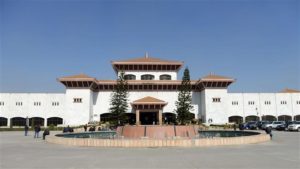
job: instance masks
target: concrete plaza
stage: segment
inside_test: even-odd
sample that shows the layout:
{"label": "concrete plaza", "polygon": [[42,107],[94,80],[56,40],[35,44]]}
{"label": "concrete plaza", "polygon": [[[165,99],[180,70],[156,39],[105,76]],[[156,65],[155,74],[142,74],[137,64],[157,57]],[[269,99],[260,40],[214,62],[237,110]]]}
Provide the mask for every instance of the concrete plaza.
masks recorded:
{"label": "concrete plaza", "polygon": [[224,168],[228,169],[239,168],[263,169],[267,168],[274,169],[296,169],[300,168],[300,132],[280,132],[274,131],[274,139],[269,142],[257,144],[233,146],[225,146],[201,148],[132,148],[128,149],[124,148],[106,148],[84,147],[75,147],[51,144],[44,141],[40,138],[34,140],[32,132],[28,137],[23,136],[24,132],[0,132],[0,168],[28,169],[37,168],[66,169],[89,168],[93,169],[100,168],[181,168],[197,168],[215,169]]}

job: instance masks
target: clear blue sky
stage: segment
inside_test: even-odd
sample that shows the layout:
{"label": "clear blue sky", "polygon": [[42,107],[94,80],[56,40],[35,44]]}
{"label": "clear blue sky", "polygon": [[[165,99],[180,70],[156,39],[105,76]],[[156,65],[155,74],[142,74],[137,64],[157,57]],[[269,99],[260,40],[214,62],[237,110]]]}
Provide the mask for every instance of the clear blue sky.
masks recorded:
{"label": "clear blue sky", "polygon": [[[231,92],[276,92],[287,87],[300,90],[300,3],[296,0],[241,0],[213,1],[209,0],[181,1],[156,0],[141,1],[75,0],[0,0],[1,33],[0,86],[0,92],[64,92],[64,86],[55,80],[59,77],[83,73],[101,79],[115,79],[115,74],[110,64],[111,60],[124,59],[143,56],[147,50],[150,56],[172,60],[183,60],[191,72],[192,79],[198,79],[212,72],[216,74],[237,78],[236,82],[229,87]],[[179,76],[181,79],[182,71]]]}

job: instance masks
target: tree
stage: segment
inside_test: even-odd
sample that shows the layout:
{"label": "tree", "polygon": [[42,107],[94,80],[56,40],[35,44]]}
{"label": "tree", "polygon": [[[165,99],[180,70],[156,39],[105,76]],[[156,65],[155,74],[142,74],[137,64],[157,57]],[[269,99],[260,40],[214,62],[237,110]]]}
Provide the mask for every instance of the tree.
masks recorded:
{"label": "tree", "polygon": [[111,96],[111,106],[109,110],[112,115],[113,122],[115,125],[119,125],[124,123],[126,119],[126,114],[128,107],[128,90],[127,92],[128,86],[127,82],[124,78],[124,72],[121,72],[118,78],[116,87],[115,87]]}
{"label": "tree", "polygon": [[180,125],[181,124],[185,124],[190,121],[192,120],[191,117],[191,112],[189,112],[193,109],[192,102],[191,90],[192,88],[190,78],[189,69],[187,68],[185,68],[184,73],[181,84],[179,87],[179,90],[178,99],[176,102],[176,108],[175,112],[177,113],[177,119]]}

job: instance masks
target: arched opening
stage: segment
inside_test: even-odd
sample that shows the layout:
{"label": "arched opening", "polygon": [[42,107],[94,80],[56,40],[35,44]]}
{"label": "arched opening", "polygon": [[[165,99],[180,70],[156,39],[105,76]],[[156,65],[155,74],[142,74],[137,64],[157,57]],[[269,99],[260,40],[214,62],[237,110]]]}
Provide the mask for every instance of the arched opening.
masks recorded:
{"label": "arched opening", "polygon": [[29,119],[29,126],[33,126],[38,125],[43,126],[44,124],[44,118],[38,117],[33,117]]}
{"label": "arched opening", "polygon": [[124,74],[124,79],[127,80],[136,80],[136,76],[132,74],[126,74],[125,76]]}
{"label": "arched opening", "polygon": [[0,126],[7,126],[7,121],[8,123],[7,118],[3,117],[0,117]]}
{"label": "arched opening", "polygon": [[12,118],[11,119],[11,126],[25,126],[26,124],[26,119],[22,117],[14,117]]}
{"label": "arched opening", "polygon": [[251,116],[246,116],[245,120],[246,122],[253,121],[259,121],[259,117],[254,115],[249,115]]}
{"label": "arched opening", "polygon": [[300,121],[300,115],[295,115],[294,118],[295,121]]}
{"label": "arched opening", "polygon": [[166,124],[175,124],[176,122],[176,114],[170,112],[166,112],[162,114],[163,122]]}
{"label": "arched opening", "polygon": [[241,116],[230,116],[228,120],[230,124],[231,123],[234,123],[239,124],[243,122],[243,117]]}
{"label": "arched opening", "polygon": [[277,120],[275,116],[269,115],[265,115],[263,116],[262,117],[262,121],[276,121]]}
{"label": "arched opening", "polygon": [[160,80],[171,80],[171,75],[165,74],[161,75],[160,76]]}
{"label": "arched opening", "polygon": [[278,116],[278,121],[292,121],[292,116],[286,115],[282,115]]}
{"label": "arched opening", "polygon": [[133,113],[125,113],[125,118],[123,123],[126,124],[134,125],[136,122],[136,115]]}
{"label": "arched opening", "polygon": [[154,75],[149,74],[145,74],[141,76],[141,80],[153,80],[154,79]]}
{"label": "arched opening", "polygon": [[112,113],[102,113],[104,114],[100,114],[100,121],[103,122],[110,122],[114,120]]}
{"label": "arched opening", "polygon": [[47,124],[48,126],[52,125],[56,126],[60,124],[63,124],[63,119],[59,117],[49,117],[51,118],[47,118]]}

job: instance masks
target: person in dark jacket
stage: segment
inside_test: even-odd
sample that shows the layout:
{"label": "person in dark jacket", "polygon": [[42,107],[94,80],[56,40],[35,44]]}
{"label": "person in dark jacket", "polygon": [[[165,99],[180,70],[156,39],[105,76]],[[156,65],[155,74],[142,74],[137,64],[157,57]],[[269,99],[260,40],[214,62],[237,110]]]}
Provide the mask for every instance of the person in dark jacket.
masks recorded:
{"label": "person in dark jacket", "polygon": [[45,140],[45,137],[48,135],[50,135],[50,132],[48,128],[46,128],[43,133],[43,140]]}
{"label": "person in dark jacket", "polygon": [[244,126],[241,122],[239,125],[239,130],[242,130],[240,131],[244,130]]}
{"label": "person in dark jacket", "polygon": [[267,134],[269,134],[271,139],[272,139],[272,135],[273,137],[272,132],[272,128],[270,127],[266,127],[266,129],[265,130]]}
{"label": "person in dark jacket", "polygon": [[25,132],[25,136],[29,135],[28,134],[29,127],[26,125],[25,125],[24,130]]}
{"label": "person in dark jacket", "polygon": [[39,138],[39,134],[40,130],[41,130],[40,125],[36,125],[34,129],[35,132],[34,137],[35,138]]}
{"label": "person in dark jacket", "polygon": [[87,129],[87,125],[88,124],[84,125],[84,130],[86,133]]}

